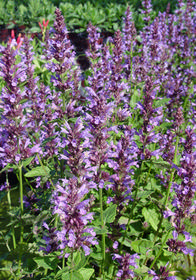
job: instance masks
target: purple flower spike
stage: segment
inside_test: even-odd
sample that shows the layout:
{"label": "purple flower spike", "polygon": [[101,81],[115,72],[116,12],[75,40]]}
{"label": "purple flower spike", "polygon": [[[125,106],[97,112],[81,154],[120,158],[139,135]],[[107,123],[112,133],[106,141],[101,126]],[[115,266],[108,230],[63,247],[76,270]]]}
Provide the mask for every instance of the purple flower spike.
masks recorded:
{"label": "purple flower spike", "polygon": [[155,271],[151,270],[148,271],[148,275],[149,274],[153,276],[152,280],[176,280],[178,279],[174,276],[169,276],[170,273],[166,266],[168,265],[164,266],[163,268],[162,265],[157,273]]}
{"label": "purple flower spike", "polygon": [[[70,178],[68,182],[64,182],[62,187],[58,184],[53,196],[54,209],[53,213],[58,215],[62,224],[62,230],[57,232],[57,237],[60,244],[59,248],[61,249],[70,248],[74,250],[83,248],[85,255],[90,254],[90,246],[98,243],[95,237],[95,233],[92,228],[88,227],[87,225],[93,218],[93,213],[89,213],[90,200],[88,199],[84,200],[84,197],[88,191],[88,186],[85,184],[81,184],[76,177],[72,177],[74,178]],[[62,251],[63,256],[65,251]]]}
{"label": "purple flower spike", "polygon": [[71,95],[75,98],[79,95],[79,88],[78,90],[81,75],[80,72],[79,67],[74,70],[72,66],[76,66],[75,52],[74,51],[70,41],[68,37],[68,33],[64,22],[64,18],[57,7],[55,13],[56,17],[53,30],[52,28],[50,33],[54,34],[52,38],[48,39],[47,43],[48,45],[48,49],[46,52],[46,58],[51,61],[45,67],[53,73],[55,73],[51,77],[51,81],[56,88],[56,90],[60,90],[64,95],[66,94],[68,99],[69,95],[67,93],[71,91]]}
{"label": "purple flower spike", "polygon": [[128,253],[126,253],[126,254],[122,256],[118,254],[114,254],[113,256],[113,260],[117,260],[119,264],[119,269],[116,275],[117,276],[116,280],[121,280],[130,279],[131,276],[133,278],[135,275],[132,267],[131,269],[130,266],[136,268],[138,267],[136,263],[136,259],[139,259],[139,257],[137,254],[131,255]]}

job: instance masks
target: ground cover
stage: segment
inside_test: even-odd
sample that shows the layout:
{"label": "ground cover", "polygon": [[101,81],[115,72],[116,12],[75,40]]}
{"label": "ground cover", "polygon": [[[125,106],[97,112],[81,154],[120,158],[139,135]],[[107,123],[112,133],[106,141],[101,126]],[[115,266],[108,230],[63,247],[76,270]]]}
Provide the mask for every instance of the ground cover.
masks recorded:
{"label": "ground cover", "polygon": [[[4,181],[0,187],[1,209],[0,207],[1,279],[140,279],[193,280],[196,272],[196,231],[195,222],[196,156],[195,27],[196,8],[194,2],[178,2],[179,7],[174,14],[169,14],[169,9],[154,19],[150,18],[151,8],[149,1],[143,3],[143,10],[145,27],[137,33],[130,9],[126,10],[122,31],[118,31],[104,43],[96,27],[89,23],[88,28],[88,48],[85,53],[91,66],[87,69],[81,69],[77,62],[77,57],[69,38],[62,14],[59,9],[55,9],[55,20],[53,28],[49,35],[46,22],[40,22],[42,33],[42,44],[30,39],[26,36],[18,39],[13,36],[5,46],[0,46],[1,53],[0,58],[0,166]],[[10,180],[10,173],[15,174],[14,181]]]}

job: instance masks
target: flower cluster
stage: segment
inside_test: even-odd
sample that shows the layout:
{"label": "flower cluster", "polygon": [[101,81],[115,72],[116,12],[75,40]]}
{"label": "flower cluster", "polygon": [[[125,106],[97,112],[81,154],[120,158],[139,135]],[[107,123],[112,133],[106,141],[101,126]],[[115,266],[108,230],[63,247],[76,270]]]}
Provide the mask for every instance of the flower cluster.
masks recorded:
{"label": "flower cluster", "polygon": [[133,279],[135,276],[133,269],[130,268],[130,266],[136,268],[138,267],[136,261],[139,257],[137,254],[131,255],[127,253],[126,254],[122,256],[114,253],[113,260],[117,260],[119,264],[119,269],[116,275],[117,276],[116,280],[131,279]]}
{"label": "flower cluster", "polygon": [[[93,218],[93,213],[89,213],[89,207],[90,199],[85,199],[84,201],[84,197],[88,192],[88,186],[86,182],[79,183],[76,177],[74,177],[67,180],[62,180],[62,187],[59,183],[57,186],[53,196],[54,208],[54,214],[58,214],[59,217],[62,224],[62,229],[56,233],[58,241],[61,243],[59,247],[61,250],[62,256],[67,257],[69,256],[70,252],[83,248],[85,255],[90,255],[90,246],[93,245],[98,244],[95,235],[93,228],[86,226]],[[70,248],[70,251],[66,252],[65,248]]]}

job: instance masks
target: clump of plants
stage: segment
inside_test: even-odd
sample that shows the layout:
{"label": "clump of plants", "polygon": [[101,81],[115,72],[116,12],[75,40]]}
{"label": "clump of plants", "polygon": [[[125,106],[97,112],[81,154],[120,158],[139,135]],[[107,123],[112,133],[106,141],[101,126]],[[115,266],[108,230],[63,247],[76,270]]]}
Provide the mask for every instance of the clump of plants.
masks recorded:
{"label": "clump of plants", "polygon": [[[143,10],[145,26],[141,32],[137,33],[130,8],[126,10],[122,33],[119,29],[104,45],[96,28],[90,22],[87,28],[89,48],[86,54],[90,62],[90,68],[83,72],[78,65],[75,52],[68,38],[68,34],[61,11],[56,8],[54,26],[48,33],[45,21],[41,51],[34,52],[32,41],[26,37],[18,43],[14,38],[5,46],[1,46],[0,69],[1,82],[0,109],[0,172],[6,177],[0,188],[1,209],[2,217],[0,221],[1,262],[1,279],[109,279],[113,280],[126,279],[161,279],[170,280],[193,279],[196,271],[195,256],[196,237],[195,233],[196,147],[196,109],[194,52],[195,48],[195,22],[196,8],[195,4],[189,0],[186,4],[179,0],[179,7],[175,14],[169,14],[169,8],[152,21],[151,16],[151,1],[143,1]],[[17,181],[10,183],[10,174],[15,174]]]}
{"label": "clump of plants", "polygon": [[[70,30],[80,33],[85,31],[89,22],[91,22],[102,30],[106,31],[114,32],[122,28],[122,19],[128,5],[132,5],[130,7],[133,12],[133,18],[137,28],[142,29],[143,27],[143,20],[140,12],[141,10],[141,0],[127,1],[126,0],[107,2],[109,1],[101,1],[97,0],[93,1],[87,1],[79,0],[75,1],[41,0],[43,1],[37,0],[36,2],[33,0],[26,1],[16,0],[0,0],[0,8],[1,12],[0,17],[0,28],[5,29],[14,29],[19,33],[25,31],[31,33],[36,33],[40,31],[37,22],[42,21],[43,18],[47,18],[50,22],[51,26],[54,19],[54,12],[56,7],[60,9],[65,19],[66,26],[70,32]],[[151,2],[153,7],[151,14],[151,17],[157,15],[159,11],[163,12],[166,8],[168,3],[170,2],[170,7],[172,12],[176,9],[177,0],[165,0],[159,1],[155,0]],[[4,37],[0,39],[4,41]]]}

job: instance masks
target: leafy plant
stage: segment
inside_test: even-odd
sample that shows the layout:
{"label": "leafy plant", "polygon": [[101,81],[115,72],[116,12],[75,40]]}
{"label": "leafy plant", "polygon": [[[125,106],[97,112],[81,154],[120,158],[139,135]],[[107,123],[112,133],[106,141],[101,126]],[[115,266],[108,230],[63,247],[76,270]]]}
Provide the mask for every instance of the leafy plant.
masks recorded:
{"label": "leafy plant", "polygon": [[[194,225],[195,221],[195,181],[196,173],[195,116],[196,106],[194,62],[195,40],[194,33],[195,7],[188,3],[179,8],[176,15],[161,13],[156,17],[148,2],[142,11],[141,31],[137,32],[131,13],[131,8],[127,6],[122,26],[122,32],[117,28],[113,38],[105,43],[101,42],[98,28],[89,23],[87,28],[89,48],[85,51],[91,65],[88,70],[82,72],[77,63],[77,58],[70,41],[63,17],[60,10],[56,8],[54,25],[49,35],[46,31],[48,21],[41,19],[42,41],[30,40],[26,35],[20,45],[12,35],[10,42],[0,47],[0,101],[0,175],[3,181],[0,186],[0,226],[1,262],[0,275],[1,279],[82,279],[96,280],[143,279],[187,280],[194,276],[196,264],[195,259],[196,234]],[[74,11],[83,24],[88,20],[88,10],[97,15],[89,1]],[[113,21],[113,14],[121,14],[121,7],[111,5],[115,11],[107,10],[111,22],[119,24],[120,20]],[[43,11],[33,10],[30,16],[41,17]],[[67,4],[63,8],[73,9],[73,5]],[[79,15],[82,8],[85,15]],[[32,10],[34,4],[30,3]]]}

